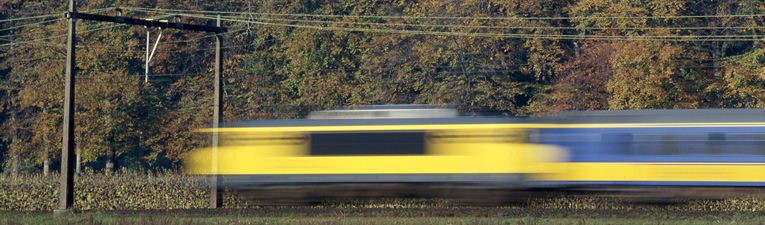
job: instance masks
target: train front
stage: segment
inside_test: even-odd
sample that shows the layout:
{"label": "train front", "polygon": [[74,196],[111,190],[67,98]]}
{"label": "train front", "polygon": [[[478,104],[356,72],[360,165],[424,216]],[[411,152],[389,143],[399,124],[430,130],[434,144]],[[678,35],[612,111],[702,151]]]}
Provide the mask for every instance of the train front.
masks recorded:
{"label": "train front", "polygon": [[455,190],[470,189],[514,190],[528,188],[530,182],[555,173],[555,162],[561,161],[565,154],[563,150],[555,146],[529,143],[529,139],[540,125],[525,119],[499,118],[458,117],[456,111],[434,107],[418,108],[399,107],[394,108],[379,106],[365,109],[325,111],[313,114],[307,120],[272,120],[235,123],[219,129],[221,144],[214,157],[210,148],[196,150],[185,162],[188,173],[205,175],[212,174],[219,175],[219,185],[230,188],[283,190],[299,188],[308,191],[298,196],[316,195],[327,196],[363,194],[390,196],[440,197],[453,194]]}

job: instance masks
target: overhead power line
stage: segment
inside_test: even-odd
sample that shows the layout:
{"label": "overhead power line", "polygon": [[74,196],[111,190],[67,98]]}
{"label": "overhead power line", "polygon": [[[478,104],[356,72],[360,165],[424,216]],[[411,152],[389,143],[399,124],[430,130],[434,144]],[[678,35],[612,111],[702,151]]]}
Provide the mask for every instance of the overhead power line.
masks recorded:
{"label": "overhead power line", "polygon": [[146,12],[161,12],[180,13],[184,12],[188,13],[211,14],[229,14],[248,15],[281,16],[312,17],[341,18],[376,18],[415,19],[444,19],[467,20],[561,20],[584,19],[663,19],[686,18],[718,18],[741,17],[760,17],[765,16],[765,14],[726,15],[704,15],[682,16],[614,16],[602,17],[598,16],[570,17],[472,17],[468,16],[464,17],[446,16],[376,16],[354,15],[337,15],[315,14],[292,14],[270,13],[233,12],[229,11],[188,10],[133,7],[125,7],[125,9]]}
{"label": "overhead power line", "polygon": [[0,20],[0,22],[7,22],[24,20],[35,19],[52,17],[56,16],[60,16],[63,14],[57,13],[55,14],[51,14],[35,16],[25,17],[16,18],[12,18],[8,19]]}
{"label": "overhead power line", "polygon": [[[5,46],[23,44],[32,43],[40,41],[48,40],[56,38],[66,37],[68,35],[64,34],[62,35],[58,35],[42,38],[32,40],[24,41],[13,42],[13,43],[0,44],[0,47]],[[78,32],[85,33],[92,32],[101,30],[108,29],[121,26],[126,26],[123,24],[119,25],[114,25],[96,28],[90,29],[84,31],[80,31]]]}
{"label": "overhead power line", "polygon": [[62,18],[57,18],[48,20],[44,20],[39,22],[26,24],[21,25],[17,26],[0,29],[0,31],[3,31],[17,29],[24,28],[35,25],[47,23],[54,22],[62,20],[64,20],[63,16]]}
{"label": "overhead power line", "polygon": [[[714,35],[648,35],[644,34],[624,35],[562,34],[517,33],[508,29],[547,30],[578,30],[582,31],[605,30],[631,30],[635,31],[648,30],[667,30],[671,31],[694,30],[742,30],[765,29],[763,26],[717,26],[695,27],[590,27],[522,26],[477,25],[410,23],[379,23],[325,20],[321,19],[306,19],[262,17],[265,15],[335,18],[378,18],[441,19],[498,19],[508,20],[531,19],[585,19],[589,18],[626,19],[642,19],[691,18],[719,18],[742,17],[760,17],[762,14],[736,15],[669,16],[653,16],[639,17],[635,16],[621,17],[429,17],[383,16],[324,15],[312,14],[277,14],[215,11],[154,9],[139,8],[130,8],[137,11],[160,13],[171,13],[196,18],[215,19],[218,15],[208,15],[208,13],[218,13],[228,15],[220,18],[231,22],[325,30],[412,34],[421,35],[436,35],[461,36],[511,38],[575,39],[580,40],[633,40],[656,41],[751,41],[761,37],[758,33]],[[471,30],[424,30],[415,28],[468,29],[485,29],[500,30],[495,32]],[[185,13],[203,13],[203,15]],[[261,17],[252,17],[253,14]],[[504,32],[500,29],[509,30]],[[239,15],[244,17],[235,17]]]}
{"label": "overhead power line", "polygon": [[[50,36],[48,37],[30,40],[18,40],[11,43],[0,44],[0,47],[12,45],[32,43],[62,37],[66,37],[66,34],[62,34],[60,35]],[[67,28],[60,28],[62,29],[57,29],[26,33],[18,34],[11,34],[0,36],[0,39],[6,39],[11,37],[27,35],[43,33],[48,32],[61,31],[69,29]],[[97,28],[88,29],[82,32],[86,33],[91,32],[123,26],[127,26],[127,24],[116,25],[108,26]],[[152,19],[158,19],[167,17],[171,17],[173,15],[160,15],[158,16],[149,17]],[[108,8],[106,9],[98,9],[98,11],[105,11],[113,8]],[[60,13],[59,16],[63,16]]]}
{"label": "overhead power line", "polygon": [[[631,31],[664,30],[674,31],[693,30],[742,30],[765,29],[765,26],[735,26],[675,27],[575,27],[545,26],[533,25],[528,26],[516,25],[507,26],[493,25],[436,24],[437,20],[539,20],[562,19],[576,20],[581,19],[655,19],[702,18],[761,17],[765,14],[735,15],[666,16],[584,17],[449,17],[409,16],[366,16],[344,15],[300,14],[259,13],[219,11],[156,9],[133,7],[124,7],[124,9],[148,13],[160,13],[153,18],[167,17],[175,15],[181,15],[193,18],[212,19],[217,19],[217,15],[209,14],[225,14],[221,19],[229,22],[321,30],[359,32],[394,33],[420,35],[460,36],[481,37],[508,38],[574,39],[579,40],[633,40],[656,41],[751,41],[765,36],[755,33],[716,35],[652,35],[648,34],[622,35],[566,34],[554,34],[536,33],[536,30],[576,30],[583,31],[606,30],[627,30]],[[408,19],[413,20],[435,20],[431,23],[417,23],[395,22],[388,23],[353,21],[334,21],[330,19],[344,19],[346,18]],[[7,40],[13,37],[59,31],[59,29],[15,34],[8,34],[0,37]],[[45,18],[61,14],[51,14],[3,20],[1,22]],[[18,40],[12,44],[20,44],[31,43],[65,36],[58,35],[49,37],[31,40]],[[2,30],[18,29],[38,24],[56,21],[64,18],[60,18],[6,28]],[[103,12],[114,8],[91,9],[90,12]],[[195,40],[213,37],[215,35],[206,35]],[[526,33],[516,32],[524,29],[532,32]],[[183,40],[174,42],[187,42],[193,40]],[[5,43],[0,46],[7,46],[12,43]]]}
{"label": "overhead power line", "polygon": [[[246,18],[248,19],[245,21],[272,21],[295,22],[318,23],[333,24],[356,25],[396,26],[401,27],[415,27],[438,28],[463,28],[506,29],[537,29],[560,30],[699,30],[722,29],[763,29],[765,26],[752,26],[730,27],[711,26],[703,27],[567,27],[545,26],[514,26],[492,25],[471,25],[449,24],[425,24],[403,23],[379,23],[361,22],[339,21],[312,20],[292,19],[288,19],[261,17]],[[218,18],[216,17],[207,15],[203,16],[192,14],[178,14],[178,15],[191,17],[204,18]],[[222,16],[221,18],[229,20],[239,20],[240,17]]]}
{"label": "overhead power line", "polygon": [[[7,22],[24,20],[37,19],[43,18],[54,17],[59,16],[57,17],[61,17],[64,15],[61,13],[55,13],[53,14],[49,14],[33,16],[14,18],[12,18],[0,20],[0,22]],[[84,10],[82,12],[96,13],[101,12],[112,9],[114,8],[98,8],[100,9]]]}
{"label": "overhead power line", "polygon": [[[759,38],[763,35],[750,34],[728,35],[651,35],[629,36],[618,35],[616,36],[609,36],[585,34],[579,35],[557,34],[538,34],[498,33],[455,31],[431,31],[383,28],[334,27],[298,24],[276,23],[238,19],[222,18],[222,20],[234,22],[259,24],[262,25],[281,26],[322,30],[350,31],[388,33],[394,33],[424,35],[466,36],[479,37],[514,38],[532,38],[555,39],[568,39],[607,40],[633,40],[656,41],[750,41],[754,38]],[[200,18],[212,19],[216,17],[206,16],[194,16]]]}

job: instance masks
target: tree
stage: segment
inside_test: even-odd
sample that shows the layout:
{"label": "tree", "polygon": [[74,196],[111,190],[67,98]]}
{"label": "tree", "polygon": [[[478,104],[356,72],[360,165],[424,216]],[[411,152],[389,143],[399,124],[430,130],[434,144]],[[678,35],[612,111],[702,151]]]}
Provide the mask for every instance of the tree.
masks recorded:
{"label": "tree", "polygon": [[722,107],[728,107],[737,108],[741,107],[750,108],[760,108],[765,107],[765,49],[758,48],[754,50],[740,55],[728,57],[721,65],[725,68],[724,75],[725,86],[723,88],[723,98]]}
{"label": "tree", "polygon": [[[601,110],[610,108],[608,100],[610,95],[606,87],[609,80],[613,75],[612,65],[609,61],[616,50],[613,45],[599,43],[598,41],[584,41],[585,46],[575,51],[576,57],[566,63],[560,77],[553,81],[551,93],[537,96],[539,97],[532,106],[535,112],[575,110]],[[577,43],[574,48],[579,48]]]}

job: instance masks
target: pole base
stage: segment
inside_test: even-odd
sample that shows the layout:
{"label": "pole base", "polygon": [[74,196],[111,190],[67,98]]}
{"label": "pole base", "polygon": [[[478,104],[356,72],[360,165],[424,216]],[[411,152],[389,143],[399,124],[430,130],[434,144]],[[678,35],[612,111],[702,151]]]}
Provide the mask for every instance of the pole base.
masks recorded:
{"label": "pole base", "polygon": [[74,211],[71,209],[54,209],[53,212],[54,217],[57,218],[65,217],[67,215]]}
{"label": "pole base", "polygon": [[53,212],[54,217],[57,218],[65,217],[69,215],[73,215],[76,213],[82,212],[80,211],[82,210],[72,209],[54,209]]}

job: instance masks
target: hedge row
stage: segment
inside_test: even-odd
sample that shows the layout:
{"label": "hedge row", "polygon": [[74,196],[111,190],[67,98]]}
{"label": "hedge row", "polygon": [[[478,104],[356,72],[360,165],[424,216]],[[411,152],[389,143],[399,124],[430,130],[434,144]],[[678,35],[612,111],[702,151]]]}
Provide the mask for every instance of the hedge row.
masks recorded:
{"label": "hedge row", "polygon": [[[158,174],[141,174],[122,172],[110,176],[94,173],[83,174],[75,178],[75,208],[86,210],[102,209],[110,210],[133,209],[176,209],[207,208],[209,203],[209,190],[206,177],[180,174],[169,172]],[[59,177],[57,173],[48,176],[34,175],[25,175],[14,177],[0,176],[0,210],[52,210],[58,207],[59,191]],[[626,199],[605,195],[593,195],[575,196],[562,194],[539,199],[530,199],[521,207],[530,208],[588,209],[626,209],[655,208],[656,206],[631,204]],[[716,200],[690,200],[660,207],[666,210],[736,211],[765,211],[765,193],[757,192],[734,197]],[[248,202],[233,192],[224,191],[223,207],[236,208],[249,207]],[[386,208],[388,204],[374,204]]]}
{"label": "hedge row", "polygon": [[[75,208],[84,210],[99,209],[151,209],[204,208],[208,207],[209,201],[209,191],[206,177],[178,174],[170,172],[162,174],[141,174],[121,172],[111,176],[95,173],[83,174],[75,178]],[[59,193],[59,174],[53,174],[48,176],[34,175],[25,175],[14,177],[0,176],[0,210],[52,210],[58,207]],[[224,192],[224,206],[236,206],[238,201],[233,198],[230,193]]]}

